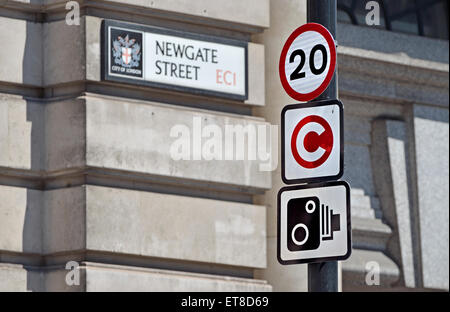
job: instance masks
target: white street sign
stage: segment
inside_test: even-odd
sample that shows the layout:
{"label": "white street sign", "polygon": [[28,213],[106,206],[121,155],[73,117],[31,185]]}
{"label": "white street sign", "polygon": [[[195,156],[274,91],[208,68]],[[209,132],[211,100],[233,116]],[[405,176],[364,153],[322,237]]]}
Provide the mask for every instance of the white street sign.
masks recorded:
{"label": "white street sign", "polygon": [[247,42],[156,27],[145,26],[105,20],[103,28],[103,79],[119,82],[129,83],[205,95],[209,95],[240,100],[248,99],[247,72]]}
{"label": "white street sign", "polygon": [[281,189],[278,194],[278,238],[277,251],[278,261],[282,264],[291,264],[343,260],[347,259],[351,253],[351,226],[350,203],[350,187],[345,181],[337,181],[326,183],[287,187]]}
{"label": "white street sign", "polygon": [[287,184],[294,184],[308,182],[313,182],[337,179],[341,177],[343,173],[343,107],[341,102],[337,100],[329,100],[325,101],[313,102],[305,104],[287,105],[282,111],[281,123],[282,133],[282,179]]}

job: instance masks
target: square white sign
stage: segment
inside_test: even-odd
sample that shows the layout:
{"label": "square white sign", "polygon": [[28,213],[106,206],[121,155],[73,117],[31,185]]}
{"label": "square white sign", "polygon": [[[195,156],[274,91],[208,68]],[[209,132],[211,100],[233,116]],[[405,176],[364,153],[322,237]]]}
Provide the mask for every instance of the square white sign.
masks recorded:
{"label": "square white sign", "polygon": [[336,181],[327,183],[312,184],[282,188],[278,195],[278,259],[281,264],[290,264],[339,260],[347,259],[351,253],[351,225],[350,202],[350,187],[345,181]]}
{"label": "square white sign", "polygon": [[343,106],[341,102],[337,100],[330,100],[328,101],[312,102],[303,104],[289,105],[284,108],[282,112],[282,175],[283,181],[287,184],[295,184],[307,182],[314,182],[338,179],[343,175]]}

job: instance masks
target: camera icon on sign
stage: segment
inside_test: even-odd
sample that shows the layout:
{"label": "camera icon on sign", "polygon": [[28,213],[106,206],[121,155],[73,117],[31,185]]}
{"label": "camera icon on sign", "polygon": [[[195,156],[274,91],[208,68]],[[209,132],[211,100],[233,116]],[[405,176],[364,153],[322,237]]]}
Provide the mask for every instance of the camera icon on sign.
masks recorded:
{"label": "camera icon on sign", "polygon": [[329,240],[333,240],[334,232],[340,231],[340,214],[333,214],[333,210],[327,205],[321,204],[318,197],[305,197],[303,198],[297,198],[289,200],[287,207],[287,218],[288,222],[287,233],[287,246],[290,251],[297,251],[314,250],[319,248],[321,241]]}

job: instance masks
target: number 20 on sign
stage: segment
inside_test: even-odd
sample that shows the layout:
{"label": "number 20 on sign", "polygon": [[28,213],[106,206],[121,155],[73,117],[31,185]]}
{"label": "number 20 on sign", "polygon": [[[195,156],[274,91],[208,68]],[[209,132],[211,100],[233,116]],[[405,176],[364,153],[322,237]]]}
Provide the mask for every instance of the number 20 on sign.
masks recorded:
{"label": "number 20 on sign", "polygon": [[282,50],[279,65],[279,69],[280,79],[285,90],[291,97],[299,101],[309,101],[316,98],[325,91],[332,79],[336,66],[336,50],[334,38],[328,30],[320,24],[312,23],[308,23],[296,29],[288,38]]}

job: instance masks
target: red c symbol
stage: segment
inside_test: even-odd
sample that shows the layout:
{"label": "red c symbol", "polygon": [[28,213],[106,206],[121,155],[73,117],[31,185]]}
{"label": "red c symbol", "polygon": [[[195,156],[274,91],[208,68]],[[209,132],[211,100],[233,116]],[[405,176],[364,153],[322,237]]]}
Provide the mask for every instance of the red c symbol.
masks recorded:
{"label": "red c symbol", "polygon": [[[326,120],[319,116],[315,115],[311,115],[304,118],[298,123],[293,132],[291,140],[291,150],[294,158],[298,164],[305,168],[312,169],[317,167],[324,163],[327,160],[331,153],[333,145],[333,135],[332,130]],[[320,147],[324,149],[325,153],[318,159],[314,161],[307,161],[302,158],[299,154],[297,148],[297,138],[300,130],[307,124],[313,122],[320,124],[325,129],[320,135],[315,132],[311,131],[306,134],[303,141],[303,145],[306,151],[311,152],[311,153],[315,151]]]}

